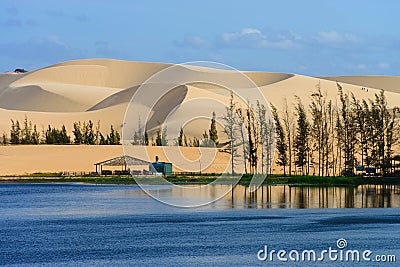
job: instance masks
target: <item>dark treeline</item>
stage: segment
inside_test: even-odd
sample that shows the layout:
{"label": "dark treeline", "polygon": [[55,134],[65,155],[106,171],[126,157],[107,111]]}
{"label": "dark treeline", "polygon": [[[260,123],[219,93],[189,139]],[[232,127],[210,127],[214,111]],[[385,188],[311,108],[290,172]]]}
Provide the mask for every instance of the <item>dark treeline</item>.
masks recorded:
{"label": "dark treeline", "polygon": [[84,122],[75,122],[73,125],[72,138],[68,133],[64,124],[58,129],[50,125],[40,133],[38,132],[36,124],[32,124],[26,116],[22,124],[17,120],[11,120],[10,138],[8,138],[6,133],[3,133],[2,139],[2,143],[14,145],[21,144],[75,144],[98,145],[116,145],[120,144],[120,134],[114,129],[112,125],[110,127],[110,133],[105,136],[100,132],[100,121],[95,128],[92,121]]}
{"label": "dark treeline", "polygon": [[184,134],[184,131],[182,127],[180,129],[179,135],[175,143],[177,146],[196,147],[215,147],[219,145],[218,134],[216,123],[216,113],[214,112],[213,111],[210,125],[210,129],[207,131],[206,129],[202,135],[202,139],[198,139],[197,137],[194,137],[193,140],[191,138],[187,138],[186,134]]}
{"label": "dark treeline", "polygon": [[[271,104],[272,114],[272,120],[266,114],[266,108],[258,102],[256,108],[247,104],[247,108],[239,108],[232,95],[230,102],[223,117],[224,125],[224,131],[228,138],[227,150],[231,155],[232,174],[238,158],[242,158],[246,173],[258,173],[257,164],[261,161],[261,173],[271,173],[274,152],[276,164],[282,167],[284,175],[312,175],[327,176],[354,175],[357,169],[363,171],[368,167],[376,168],[377,172],[386,175],[393,172],[392,163],[393,149],[400,139],[399,132],[399,123],[396,117],[399,112],[398,108],[389,109],[385,95],[383,90],[376,94],[374,99],[358,99],[352,94],[344,92],[341,85],[337,82],[338,102],[333,103],[322,90],[319,83],[311,96],[311,104],[305,108],[300,98],[296,96],[295,111],[290,113],[286,99],[281,111]],[[273,148],[273,140],[277,141]]]}
{"label": "dark treeline", "polygon": [[[261,171],[263,173],[270,173],[272,168],[273,150],[273,141],[275,137],[274,127],[274,123],[268,116],[266,107],[258,102],[255,109],[248,102],[246,108],[241,107],[235,102],[233,94],[231,93],[229,104],[226,108],[226,112],[222,118],[224,125],[224,132],[228,138],[228,140],[225,151],[231,154],[231,173],[233,173],[238,160],[242,161],[245,173],[256,173]],[[259,163],[261,163],[261,170],[258,169]]]}
{"label": "dark treeline", "polygon": [[[202,138],[187,138],[182,127],[174,144],[178,146],[212,146],[217,145],[221,151],[231,154],[231,174],[239,163],[244,166],[245,173],[258,173],[271,174],[274,155],[276,165],[282,167],[284,175],[309,175],[328,176],[353,175],[358,171],[365,171],[367,167],[375,168],[376,172],[386,175],[393,172],[392,160],[394,147],[398,144],[400,137],[400,128],[398,119],[399,107],[389,109],[385,95],[383,90],[376,94],[374,99],[358,99],[351,93],[345,92],[338,82],[337,89],[338,97],[336,101],[329,99],[319,83],[310,96],[310,104],[305,107],[299,97],[295,97],[294,111],[290,110],[286,99],[281,111],[271,104],[272,115],[267,113],[268,108],[259,103],[252,107],[250,103],[239,105],[232,94],[225,112],[221,118],[224,133],[229,141],[220,145],[216,125],[216,114],[213,113],[209,130],[204,131]],[[167,138],[167,129],[160,126],[155,135],[150,138],[145,128],[141,124],[139,119],[139,130],[134,134],[132,143],[136,145],[146,145],[163,146],[168,145]]]}
{"label": "dark treeline", "polygon": [[[216,115],[213,111],[211,120],[210,129],[202,134],[202,139],[195,137],[192,139],[187,137],[182,127],[181,128],[178,136],[173,145],[177,146],[196,147],[202,146],[203,147],[213,147],[219,144],[218,138],[218,134],[216,124]],[[147,130],[142,124],[140,118],[138,120],[138,129],[134,132],[132,141],[130,142],[134,145],[140,145],[163,146],[168,146],[167,131],[167,127],[163,128],[160,124],[155,134],[155,137],[151,136],[149,141],[149,135]]]}
{"label": "dark treeline", "polygon": [[376,94],[374,99],[357,99],[353,94],[345,93],[341,85],[337,83],[339,99],[338,104],[332,102],[321,89],[320,84],[316,85],[316,89],[311,96],[311,103],[307,112],[300,99],[297,97],[296,111],[293,115],[284,110],[278,117],[278,112],[273,107],[277,138],[277,164],[283,167],[284,175],[288,169],[290,174],[328,176],[349,175],[354,175],[357,168],[362,171],[366,167],[375,167],[381,174],[386,175],[392,172],[392,164],[393,148],[399,140],[399,125],[395,115],[399,113],[398,107],[389,110],[385,95],[383,90]]}
{"label": "dark treeline", "polygon": [[162,129],[161,124],[159,127],[156,134],[156,137],[152,136],[151,135],[151,140],[149,140],[149,135],[147,130],[145,126],[143,125],[142,125],[140,117],[139,116],[138,123],[138,130],[135,131],[132,138],[131,144],[134,145],[142,145],[149,146],[147,145],[158,146],[166,146],[168,145],[167,134],[167,128]]}
{"label": "dark treeline", "polygon": [[[221,119],[223,130],[229,141],[225,143],[220,144],[217,128],[216,113],[213,111],[209,129],[204,131],[201,138],[193,137],[193,139],[187,137],[182,126],[173,145],[191,147],[218,147],[220,151],[226,152],[231,154],[231,173],[234,173],[235,167],[239,161],[244,167],[245,173],[257,173],[255,172],[271,173],[275,134],[274,129],[274,120],[268,116],[266,107],[258,102],[255,109],[248,103],[246,107],[241,107],[235,101],[233,94],[231,94],[230,103]],[[165,146],[169,145],[167,138],[167,128],[160,125],[154,136],[149,137],[146,127],[143,126],[139,117],[137,130],[134,132],[131,143],[134,145],[142,145]],[[257,166],[261,166],[261,170],[258,170]]]}

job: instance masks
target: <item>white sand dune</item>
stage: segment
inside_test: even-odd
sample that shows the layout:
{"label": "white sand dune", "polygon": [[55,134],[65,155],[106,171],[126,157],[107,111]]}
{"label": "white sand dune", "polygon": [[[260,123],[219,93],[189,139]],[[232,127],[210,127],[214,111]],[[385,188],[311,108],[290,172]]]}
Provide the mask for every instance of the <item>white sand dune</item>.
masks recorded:
{"label": "white sand dune", "polygon": [[[91,120],[96,124],[100,122],[101,131],[107,134],[111,124],[121,133],[128,104],[140,86],[154,74],[173,65],[161,63],[134,62],[105,59],[87,59],[65,62],[23,74],[0,74],[0,133],[9,133],[11,120],[23,121],[25,116],[36,125],[40,131],[50,125],[57,127],[64,125],[71,134],[73,122]],[[230,91],[223,86],[206,82],[209,78],[218,80],[228,87],[240,87],[236,90],[245,94],[251,92],[248,85],[240,85],[239,77],[232,72],[201,67],[179,66],[179,70],[185,75],[194,75],[196,81],[179,86],[158,100],[152,108],[146,125],[151,135],[155,135],[161,121],[168,120],[168,134],[171,140],[176,139],[181,126],[188,138],[200,138],[205,130],[209,129],[211,115],[215,111],[219,121],[225,110],[225,106],[229,102]],[[340,82],[346,92],[353,93],[358,99],[373,99],[380,89],[385,89],[389,107],[400,106],[400,77],[369,76],[313,77],[292,74],[259,72],[243,72],[250,80],[260,88],[265,99],[282,111],[286,98],[289,110],[294,111],[295,96],[299,96],[305,106],[310,104],[310,96],[319,84],[323,93],[335,104],[338,100],[336,81]],[[0,174],[24,173],[36,171],[77,170],[88,171],[94,163],[122,153],[122,148],[75,146],[39,146],[35,147],[15,146],[0,147]],[[137,114],[130,114],[132,120],[137,121],[140,111],[150,108],[148,103],[138,103]],[[154,84],[146,88],[148,95],[157,95],[160,85]],[[226,141],[221,125],[217,125],[221,142]],[[63,154],[70,157],[67,166],[60,162]],[[207,171],[216,172],[220,167],[211,168]],[[78,156],[80,150],[85,160]],[[10,163],[19,160],[22,164]],[[364,86],[369,90],[362,90]]]}
{"label": "white sand dune", "polygon": [[8,88],[3,91],[0,98],[0,107],[4,109],[15,110],[31,111],[50,112],[56,110],[60,112],[74,112],[78,111],[82,109],[82,105],[67,98],[59,94],[53,93],[43,89],[39,86],[35,85],[28,85],[24,86],[12,88]]}
{"label": "white sand dune", "polygon": [[345,83],[366,87],[375,88],[381,89],[389,92],[400,93],[400,76],[331,76],[329,77],[321,77],[324,79]]}
{"label": "white sand dune", "polygon": [[267,85],[276,83],[290,78],[294,76],[293,74],[279,73],[259,72],[244,72],[244,74],[250,78],[257,86],[265,86]]}
{"label": "white sand dune", "polygon": [[61,63],[31,72],[12,84],[12,86],[19,86],[25,84],[33,84],[47,82],[84,85],[103,87],[122,88],[126,88],[143,83],[146,80],[152,75],[171,65],[169,64],[157,63],[135,62],[117,60],[103,59],[86,59],[84,60],[78,60]]}
{"label": "white sand dune", "polygon": [[[82,172],[89,173],[95,171],[94,164],[109,159],[123,155],[123,151],[122,146],[108,146],[68,145],[41,145],[37,146],[27,145],[20,145],[16,146],[5,146],[0,149],[0,175],[21,175],[39,172],[51,173],[54,172],[66,172],[70,173],[77,172]],[[188,147],[184,149],[182,156],[186,159],[181,166],[174,166],[173,171],[190,171],[190,168],[198,167],[200,155],[200,149]],[[225,153],[217,153],[212,166],[208,166],[204,160],[202,167],[204,172],[224,172],[229,160],[229,155]],[[147,147],[146,150],[148,154],[143,160],[154,161],[156,154],[160,161],[168,161],[167,155],[176,152],[172,147],[166,149],[168,150],[164,155],[162,147]],[[121,167],[105,167],[105,169],[121,169]],[[146,165],[139,168],[144,168],[149,169]]]}
{"label": "white sand dune", "polygon": [[[322,93],[327,95],[328,100],[332,100],[333,105],[338,102],[338,93],[336,81],[334,81],[299,75],[293,77],[274,84],[260,87],[267,100],[274,104],[281,111],[284,103],[283,99],[287,99],[289,109],[294,109],[292,103],[296,103],[296,99],[295,96],[298,96],[306,107],[311,103],[311,95],[316,89],[317,84],[320,84]],[[340,84],[343,88],[344,92],[352,93],[357,99],[374,99],[376,93],[379,93],[381,89],[376,89],[372,87],[356,85],[342,82]],[[395,92],[387,90],[385,93],[389,107],[400,106],[400,95]],[[368,88],[368,90],[362,90],[362,86]],[[382,87],[387,84],[382,83]]]}
{"label": "white sand dune", "polygon": [[2,73],[4,74],[0,74],[0,93],[7,88],[8,88],[9,84],[10,84],[15,81],[22,78],[22,77],[26,75],[27,74],[23,74],[7,73]]}
{"label": "white sand dune", "polygon": [[139,86],[140,85],[121,90],[119,90],[113,94],[108,96],[104,98],[93,106],[87,109],[87,111],[91,111],[98,110],[121,104],[125,104],[127,105],[137,90]]}
{"label": "white sand dune", "polygon": [[1,158],[0,165],[1,175],[20,175],[38,172],[84,172],[88,173],[96,170],[95,169],[93,164],[105,160],[103,159],[113,158],[122,155],[123,151],[121,146],[103,146],[71,145],[40,145],[36,146],[28,145],[19,145],[17,146],[5,146],[1,148],[0,157]]}

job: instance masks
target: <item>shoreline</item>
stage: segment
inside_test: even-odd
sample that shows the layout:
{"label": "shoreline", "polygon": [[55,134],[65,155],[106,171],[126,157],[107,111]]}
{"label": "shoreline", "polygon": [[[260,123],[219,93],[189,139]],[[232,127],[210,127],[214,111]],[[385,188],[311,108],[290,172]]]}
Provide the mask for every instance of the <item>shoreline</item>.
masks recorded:
{"label": "shoreline", "polygon": [[[267,177],[261,185],[270,186],[286,185],[293,186],[306,186],[310,187],[317,186],[336,186],[355,187],[361,185],[400,185],[400,177],[329,177],[307,176],[295,176],[291,177]],[[109,176],[93,177],[75,176],[71,177],[49,176],[0,176],[0,184],[8,184],[47,183],[76,183],[99,184],[132,185],[138,185],[132,176]],[[204,176],[190,177],[184,176],[182,177],[166,177],[165,179],[172,183],[180,185],[187,184],[208,184],[216,180],[217,176]],[[237,184],[247,186],[249,186],[252,177],[242,177]],[[215,184],[230,184],[229,179],[225,179]]]}

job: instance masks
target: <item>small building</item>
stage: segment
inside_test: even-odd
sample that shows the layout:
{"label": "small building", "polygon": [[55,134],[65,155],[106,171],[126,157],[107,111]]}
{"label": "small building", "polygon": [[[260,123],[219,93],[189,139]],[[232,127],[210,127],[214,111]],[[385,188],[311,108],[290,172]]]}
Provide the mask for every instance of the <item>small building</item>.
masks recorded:
{"label": "small building", "polygon": [[[125,155],[99,162],[94,164],[96,168],[96,174],[107,175],[112,175],[114,172],[114,175],[138,175],[142,174],[142,169],[147,167],[150,162],[139,159],[129,156]],[[107,167],[107,169],[103,169],[103,167]]]}
{"label": "small building", "polygon": [[356,166],[356,174],[360,176],[376,176],[377,172],[377,168],[373,166],[368,166],[358,165],[360,166]]}
{"label": "small building", "polygon": [[163,176],[172,175],[172,163],[162,162],[160,162],[158,156],[156,156],[156,161],[150,164],[149,167],[149,171],[153,173],[159,173],[163,175]]}
{"label": "small building", "polygon": [[391,159],[391,164],[392,172],[395,176],[399,176],[400,174],[400,154],[398,154],[394,156]]}

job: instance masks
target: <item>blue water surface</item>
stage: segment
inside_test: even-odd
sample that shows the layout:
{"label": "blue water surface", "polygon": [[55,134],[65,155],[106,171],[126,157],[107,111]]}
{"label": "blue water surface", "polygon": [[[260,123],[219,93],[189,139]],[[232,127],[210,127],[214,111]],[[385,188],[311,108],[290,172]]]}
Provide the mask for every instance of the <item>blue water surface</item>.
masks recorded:
{"label": "blue water surface", "polygon": [[[1,184],[0,189],[0,265],[21,266],[221,266],[399,266],[400,256],[400,210],[396,208],[328,209],[254,209],[243,206],[230,207],[222,200],[211,205],[199,208],[176,208],[161,203],[144,194],[138,186],[67,184]],[[397,263],[367,262],[301,262],[259,261],[256,254],[267,245],[269,249],[289,251],[295,249],[300,251],[308,249],[319,251],[330,247],[337,248],[336,241],[340,238],[345,238],[348,244],[347,249],[372,250],[373,254],[396,255]]]}

